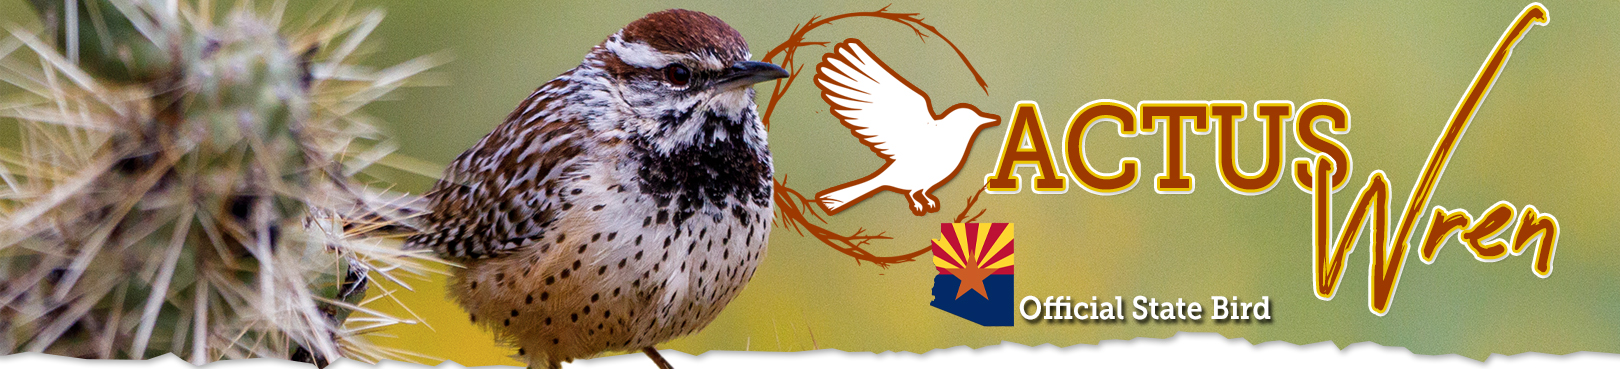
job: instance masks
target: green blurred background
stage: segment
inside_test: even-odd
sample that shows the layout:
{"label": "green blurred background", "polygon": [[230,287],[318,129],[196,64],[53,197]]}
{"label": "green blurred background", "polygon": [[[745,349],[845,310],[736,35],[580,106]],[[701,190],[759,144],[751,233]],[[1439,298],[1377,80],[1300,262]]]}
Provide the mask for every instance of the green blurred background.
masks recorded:
{"label": "green blurred background", "polygon": [[[1453,239],[1430,266],[1409,255],[1392,309],[1382,318],[1367,311],[1366,241],[1351,255],[1336,299],[1321,302],[1312,295],[1309,196],[1284,181],[1263,196],[1240,196],[1219,184],[1213,136],[1187,136],[1187,169],[1199,182],[1193,195],[1155,195],[1149,182],[1161,167],[1162,134],[1121,139],[1104,128],[1087,143],[1093,163],[1112,171],[1119,156],[1140,157],[1144,173],[1134,191],[1104,198],[1076,189],[1060,195],[989,195],[980,200],[984,221],[1017,223],[1017,296],[1073,295],[1078,300],[1139,295],[1204,302],[1214,294],[1254,301],[1270,295],[1275,320],[1268,323],[1019,323],[1013,327],[986,328],[929,307],[933,266],[926,260],[884,268],[860,263],[809,238],[777,228],[766,260],[743,294],[705,331],[661,346],[696,353],[708,350],[794,351],[828,347],[852,351],[921,351],[963,345],[977,347],[1006,341],[1063,346],[1137,337],[1167,337],[1178,331],[1212,331],[1257,342],[1377,342],[1427,354],[1457,353],[1480,359],[1492,353],[1620,351],[1620,253],[1615,252],[1620,127],[1620,39],[1620,2],[1547,2],[1551,22],[1523,38],[1458,148],[1430,205],[1480,213],[1499,200],[1532,205],[1559,218],[1562,232],[1553,275],[1543,280],[1530,273],[1531,253],[1481,264]],[[900,74],[928,93],[938,108],[965,101],[1007,119],[1016,100],[1036,100],[1055,143],[1073,110],[1092,100],[1243,100],[1335,100],[1350,108],[1353,131],[1333,137],[1347,145],[1356,163],[1347,190],[1336,195],[1335,227],[1372,170],[1383,169],[1391,179],[1394,208],[1402,206],[1429,150],[1484,58],[1526,2],[1152,2],[894,2],[890,10],[918,13],[961,48],[989,84],[988,95],[979,88],[948,46],[934,38],[921,42],[900,23],[852,18],[811,32],[813,42],[858,37]],[[812,16],[876,10],[885,2],[695,2],[358,1],[356,7],[384,7],[388,16],[373,36],[369,63],[382,66],[441,51],[455,59],[436,71],[441,86],[405,89],[367,108],[401,144],[399,154],[441,167],[485,134],[538,85],[577,64],[590,47],[644,13],[675,7],[704,11],[725,20],[749,39],[757,59]],[[882,164],[829,116],[807,74],[781,102],[770,137],[778,175],[806,194],[864,176]],[[940,214],[911,218],[900,195],[882,193],[832,219],[830,228],[847,232],[864,226],[895,238],[872,246],[879,254],[897,254],[925,247],[991,170],[1008,122],[981,134],[960,176],[937,193],[945,203]],[[387,331],[382,342],[466,365],[517,364],[491,335],[471,326],[434,278],[396,295],[427,322]],[[376,186],[420,193],[434,179],[386,168],[369,170]],[[1240,131],[1243,167],[1252,170],[1261,162],[1259,125],[1244,122]],[[0,22],[38,29],[24,0],[0,0]],[[812,65],[827,48],[806,47],[797,58]],[[1287,157],[1304,157],[1304,151],[1289,138]],[[294,1],[292,16],[313,3]]]}

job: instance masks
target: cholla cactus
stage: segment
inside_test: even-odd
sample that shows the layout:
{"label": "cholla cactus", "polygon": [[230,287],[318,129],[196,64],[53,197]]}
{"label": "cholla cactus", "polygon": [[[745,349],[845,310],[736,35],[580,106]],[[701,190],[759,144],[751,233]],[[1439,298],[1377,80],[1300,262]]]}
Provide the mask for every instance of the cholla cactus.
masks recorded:
{"label": "cholla cactus", "polygon": [[385,195],[359,187],[350,177],[389,146],[356,110],[434,64],[429,56],[377,71],[350,64],[361,42],[382,18],[379,12],[315,14],[299,31],[281,29],[282,8],[258,11],[247,5],[217,17],[211,4],[134,0],[35,0],[50,41],[18,28],[0,42],[0,79],[25,92],[0,101],[0,127],[12,125],[21,131],[19,148],[0,150],[0,287],[0,354],[29,351],[93,358],[148,358],[172,352],[197,363],[233,358],[266,357],[298,359],[322,365],[340,356],[359,360],[400,359],[404,353],[366,344],[363,336],[384,326],[407,322],[365,308],[368,279],[378,278],[403,287],[399,274],[422,273],[435,259],[399,248],[399,240],[372,236],[407,225],[413,198]]}

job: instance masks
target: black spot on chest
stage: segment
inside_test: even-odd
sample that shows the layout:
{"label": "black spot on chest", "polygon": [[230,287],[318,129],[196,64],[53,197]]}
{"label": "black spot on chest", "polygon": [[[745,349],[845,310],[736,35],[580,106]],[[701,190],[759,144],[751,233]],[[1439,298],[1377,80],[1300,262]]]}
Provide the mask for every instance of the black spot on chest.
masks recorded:
{"label": "black spot on chest", "polygon": [[[752,202],[762,206],[769,205],[772,175],[768,147],[753,148],[743,140],[746,123],[730,121],[712,113],[705,113],[706,123],[691,145],[680,147],[667,154],[661,154],[653,149],[650,142],[638,142],[633,154],[641,166],[638,170],[641,192],[655,197],[660,205],[675,204],[675,222],[680,223],[705,204],[718,209],[727,209],[726,197],[731,196],[743,203]],[[726,139],[715,139],[719,134],[724,134]]]}

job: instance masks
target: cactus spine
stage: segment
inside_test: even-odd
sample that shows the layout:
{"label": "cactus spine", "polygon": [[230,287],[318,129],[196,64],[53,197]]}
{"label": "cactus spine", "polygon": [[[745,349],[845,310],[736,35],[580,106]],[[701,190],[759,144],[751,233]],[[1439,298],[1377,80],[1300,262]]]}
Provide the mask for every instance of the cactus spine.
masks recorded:
{"label": "cactus spine", "polygon": [[0,354],[29,351],[88,358],[148,358],[171,352],[199,364],[222,359],[260,357],[297,359],[322,365],[342,356],[368,362],[406,358],[405,354],[367,344],[363,335],[391,324],[410,323],[366,308],[366,288],[376,278],[403,287],[402,276],[422,273],[436,259],[398,248],[399,240],[371,235],[407,226],[414,199],[369,190],[350,177],[388,146],[357,108],[400,86],[436,62],[429,56],[377,71],[352,64],[358,46],[381,19],[380,12],[331,12],[315,14],[302,30],[284,31],[280,5],[265,11],[246,4],[217,16],[210,2],[122,0],[33,0],[50,38],[17,28],[0,45],[0,79],[25,93],[0,100],[0,128],[12,123],[21,132],[19,147],[0,149],[0,333]]}

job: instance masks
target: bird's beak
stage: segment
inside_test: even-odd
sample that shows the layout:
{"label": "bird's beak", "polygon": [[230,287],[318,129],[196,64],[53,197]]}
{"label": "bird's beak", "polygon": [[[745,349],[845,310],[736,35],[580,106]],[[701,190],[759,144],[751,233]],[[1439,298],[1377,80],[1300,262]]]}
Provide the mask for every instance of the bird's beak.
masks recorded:
{"label": "bird's beak", "polygon": [[784,69],[774,64],[755,61],[742,61],[734,64],[722,72],[719,81],[716,85],[718,90],[723,91],[749,87],[757,83],[788,77],[789,73]]}

